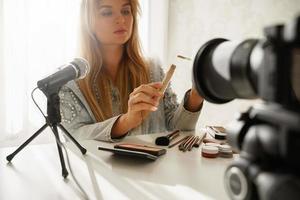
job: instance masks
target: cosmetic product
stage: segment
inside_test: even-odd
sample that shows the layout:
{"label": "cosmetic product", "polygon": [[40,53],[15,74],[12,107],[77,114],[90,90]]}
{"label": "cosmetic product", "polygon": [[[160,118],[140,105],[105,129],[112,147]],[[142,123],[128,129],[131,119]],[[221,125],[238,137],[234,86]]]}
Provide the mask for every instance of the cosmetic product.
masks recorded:
{"label": "cosmetic product", "polygon": [[172,140],[179,136],[179,130],[176,130],[171,133],[165,136],[161,136],[156,138],[155,143],[157,145],[164,146],[168,146]]}
{"label": "cosmetic product", "polygon": [[203,145],[202,148],[202,156],[208,158],[216,158],[218,156],[219,152],[219,151],[218,147],[213,146]]}
{"label": "cosmetic product", "polygon": [[172,75],[173,75],[176,68],[176,65],[172,64],[166,74],[162,82],[163,85],[161,89],[160,88],[160,92],[164,93],[172,77]]}

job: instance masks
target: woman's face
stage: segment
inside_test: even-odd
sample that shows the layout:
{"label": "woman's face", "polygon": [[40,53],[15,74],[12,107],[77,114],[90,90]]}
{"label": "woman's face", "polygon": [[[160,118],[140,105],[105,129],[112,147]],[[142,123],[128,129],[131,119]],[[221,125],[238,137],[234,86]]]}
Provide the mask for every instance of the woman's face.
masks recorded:
{"label": "woman's face", "polygon": [[100,0],[97,4],[96,10],[95,33],[97,38],[102,45],[122,45],[128,41],[131,36],[132,32],[133,22],[133,18],[130,1],[128,0]]}

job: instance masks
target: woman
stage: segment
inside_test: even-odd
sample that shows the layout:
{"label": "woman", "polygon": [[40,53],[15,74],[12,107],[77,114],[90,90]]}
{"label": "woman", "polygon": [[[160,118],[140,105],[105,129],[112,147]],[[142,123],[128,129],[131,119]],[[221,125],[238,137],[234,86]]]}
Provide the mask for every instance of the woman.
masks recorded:
{"label": "woman", "polygon": [[194,130],[202,105],[203,100],[194,89],[187,92],[183,101],[179,106],[177,102],[176,97],[169,86],[164,94],[160,93],[159,90],[162,86],[161,82],[164,76],[163,70],[154,61],[146,61],[141,54],[138,37],[137,22],[137,16],[139,7],[138,0],[84,0],[81,7],[82,56],[89,62],[91,69],[90,73],[82,80],[75,82],[70,82],[60,91],[62,123],[77,139],[92,139],[108,141],[116,141],[115,139],[121,138],[128,134],[132,135],[153,133],[176,129],[187,130]]}

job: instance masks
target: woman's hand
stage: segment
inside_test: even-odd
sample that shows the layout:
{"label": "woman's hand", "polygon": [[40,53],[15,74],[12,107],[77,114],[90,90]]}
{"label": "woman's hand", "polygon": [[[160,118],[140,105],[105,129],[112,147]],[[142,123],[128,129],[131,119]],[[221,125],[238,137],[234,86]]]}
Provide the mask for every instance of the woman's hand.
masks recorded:
{"label": "woman's hand", "polygon": [[158,90],[162,87],[162,83],[156,82],[157,83],[144,84],[135,89],[129,96],[128,107],[128,112],[120,116],[112,128],[111,134],[113,138],[123,137],[128,131],[140,125],[149,113],[157,110],[157,106],[159,105],[160,98],[164,95]]}
{"label": "woman's hand", "polygon": [[196,112],[200,110],[202,106],[202,104],[204,100],[202,96],[200,96],[195,88],[196,87],[192,87],[192,88],[189,94],[188,100],[185,106],[187,110],[188,110],[192,112]]}
{"label": "woman's hand", "polygon": [[128,110],[126,114],[125,115],[127,118],[128,123],[132,126],[132,128],[136,127],[141,124],[146,117],[150,112],[156,111],[159,104],[160,98],[164,95],[158,91],[162,86],[163,85],[159,82],[155,82],[157,83],[144,84],[135,89],[134,90],[130,95],[129,97],[128,106]]}

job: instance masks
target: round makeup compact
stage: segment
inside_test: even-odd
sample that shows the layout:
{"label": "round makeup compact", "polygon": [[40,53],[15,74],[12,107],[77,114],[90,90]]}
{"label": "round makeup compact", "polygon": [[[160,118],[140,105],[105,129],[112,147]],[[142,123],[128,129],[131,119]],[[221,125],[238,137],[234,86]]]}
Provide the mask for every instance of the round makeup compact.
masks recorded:
{"label": "round makeup compact", "polygon": [[208,158],[216,158],[218,156],[219,152],[219,151],[218,147],[214,146],[204,145],[202,147],[202,156]]}
{"label": "round makeup compact", "polygon": [[227,145],[219,145],[219,156],[221,157],[228,158],[232,158],[233,156],[233,154],[231,146]]}
{"label": "round makeup compact", "polygon": [[215,139],[224,140],[226,139],[226,133],[220,132],[216,132],[215,135]]}
{"label": "round makeup compact", "polygon": [[206,145],[204,146],[214,146],[219,148],[220,144],[209,142],[204,144]]}
{"label": "round makeup compact", "polygon": [[203,141],[203,143],[214,143],[221,144],[225,144],[225,141],[219,140],[217,140],[213,138],[204,138]]}

